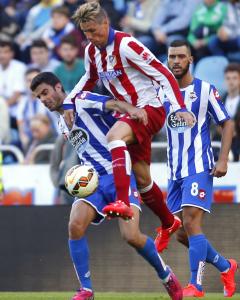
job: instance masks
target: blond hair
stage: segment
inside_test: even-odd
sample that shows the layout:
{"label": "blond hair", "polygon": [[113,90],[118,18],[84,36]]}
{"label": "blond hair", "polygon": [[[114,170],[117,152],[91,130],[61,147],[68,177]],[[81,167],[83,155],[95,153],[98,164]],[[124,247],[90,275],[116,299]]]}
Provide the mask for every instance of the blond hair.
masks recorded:
{"label": "blond hair", "polygon": [[78,9],[75,12],[72,18],[75,22],[77,26],[80,26],[81,23],[89,22],[91,21],[99,23],[102,23],[103,20],[107,18],[108,18],[106,11],[102,8],[98,2],[89,2],[91,3],[86,3],[82,5],[80,5]]}

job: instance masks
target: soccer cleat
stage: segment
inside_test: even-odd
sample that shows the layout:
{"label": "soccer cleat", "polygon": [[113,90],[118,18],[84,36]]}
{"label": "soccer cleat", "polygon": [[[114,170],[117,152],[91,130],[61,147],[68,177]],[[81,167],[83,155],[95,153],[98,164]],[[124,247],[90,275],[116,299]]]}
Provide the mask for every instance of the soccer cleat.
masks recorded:
{"label": "soccer cleat", "polygon": [[183,288],[183,297],[198,297],[196,298],[204,297],[204,292],[199,290],[192,284],[188,284],[187,286]]}
{"label": "soccer cleat", "polygon": [[77,293],[73,296],[72,300],[94,300],[94,295],[92,291],[86,290],[85,290],[81,288],[81,289],[77,291]]}
{"label": "soccer cleat", "polygon": [[224,285],[224,297],[232,297],[234,294],[236,290],[235,274],[236,274],[238,267],[238,266],[237,262],[233,259],[229,259],[228,261],[230,262],[230,269],[225,273],[221,273],[221,279]]}
{"label": "soccer cleat", "polygon": [[133,213],[132,209],[123,202],[124,201],[119,200],[118,201],[111,203],[105,206],[102,211],[103,211],[104,214],[106,214],[108,219],[113,219],[111,218],[120,217],[124,219],[124,220],[128,220],[133,218]]}
{"label": "soccer cleat", "polygon": [[165,249],[167,248],[169,241],[171,235],[179,229],[182,225],[181,220],[176,216],[174,216],[174,222],[172,226],[168,228],[159,227],[156,229],[157,233],[157,236],[155,240],[155,245],[158,252],[160,253]]}
{"label": "soccer cleat", "polygon": [[178,280],[177,278],[170,268],[170,267],[167,266],[170,272],[169,280],[165,283],[163,283],[163,284],[167,291],[169,295],[172,300],[182,300],[183,298],[183,294],[181,285]]}

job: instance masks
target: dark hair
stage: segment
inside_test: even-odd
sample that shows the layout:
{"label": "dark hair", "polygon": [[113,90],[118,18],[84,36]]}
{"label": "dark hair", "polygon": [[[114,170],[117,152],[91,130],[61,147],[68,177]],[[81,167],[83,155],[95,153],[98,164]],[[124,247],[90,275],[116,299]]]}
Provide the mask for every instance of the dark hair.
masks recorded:
{"label": "dark hair", "polygon": [[62,38],[60,43],[61,45],[66,43],[67,44],[68,44],[76,48],[78,48],[78,45],[75,37],[71,35],[67,35]]}
{"label": "dark hair", "polygon": [[1,48],[5,47],[9,47],[10,49],[10,50],[14,52],[14,45],[12,41],[4,40],[0,40],[0,46]]}
{"label": "dark hair", "polygon": [[240,64],[238,63],[229,63],[224,70],[225,75],[227,72],[238,72],[240,75]]}
{"label": "dark hair", "polygon": [[42,71],[38,68],[28,68],[25,73],[25,76],[31,73],[39,73]]}
{"label": "dark hair", "polygon": [[70,12],[68,8],[69,7],[63,6],[58,6],[54,8],[53,7],[51,14],[52,15],[56,13],[59,14],[63,15],[68,18],[70,18]]}
{"label": "dark hair", "polygon": [[191,55],[191,47],[188,41],[183,39],[184,40],[175,40],[170,43],[169,47],[180,47],[185,46],[188,50]]}
{"label": "dark hair", "polygon": [[48,50],[48,47],[44,40],[38,39],[39,40],[34,40],[30,48],[31,48],[31,49],[35,47],[36,48],[44,48]]}
{"label": "dark hair", "polygon": [[[31,83],[30,88],[33,92],[34,92],[40,84],[44,83],[49,85],[55,88],[56,84],[61,83],[61,82],[57,76],[51,72],[42,72],[34,77]],[[62,87],[62,91],[64,92],[64,90]]]}

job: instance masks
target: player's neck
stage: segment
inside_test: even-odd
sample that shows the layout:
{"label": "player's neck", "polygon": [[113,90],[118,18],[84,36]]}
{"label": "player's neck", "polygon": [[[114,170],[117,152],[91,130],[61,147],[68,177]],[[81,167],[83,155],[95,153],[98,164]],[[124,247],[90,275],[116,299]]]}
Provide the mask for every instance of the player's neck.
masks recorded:
{"label": "player's neck", "polygon": [[178,83],[180,88],[185,88],[191,84],[193,80],[193,78],[192,74],[188,71],[182,78],[178,79]]}

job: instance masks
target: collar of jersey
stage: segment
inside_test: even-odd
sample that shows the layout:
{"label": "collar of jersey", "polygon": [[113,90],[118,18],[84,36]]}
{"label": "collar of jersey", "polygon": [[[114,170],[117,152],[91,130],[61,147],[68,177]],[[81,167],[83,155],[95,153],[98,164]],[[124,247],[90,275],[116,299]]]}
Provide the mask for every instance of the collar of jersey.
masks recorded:
{"label": "collar of jersey", "polygon": [[109,31],[108,39],[107,44],[103,47],[99,49],[102,50],[103,50],[114,41],[115,34],[115,30],[111,27],[110,26]]}

